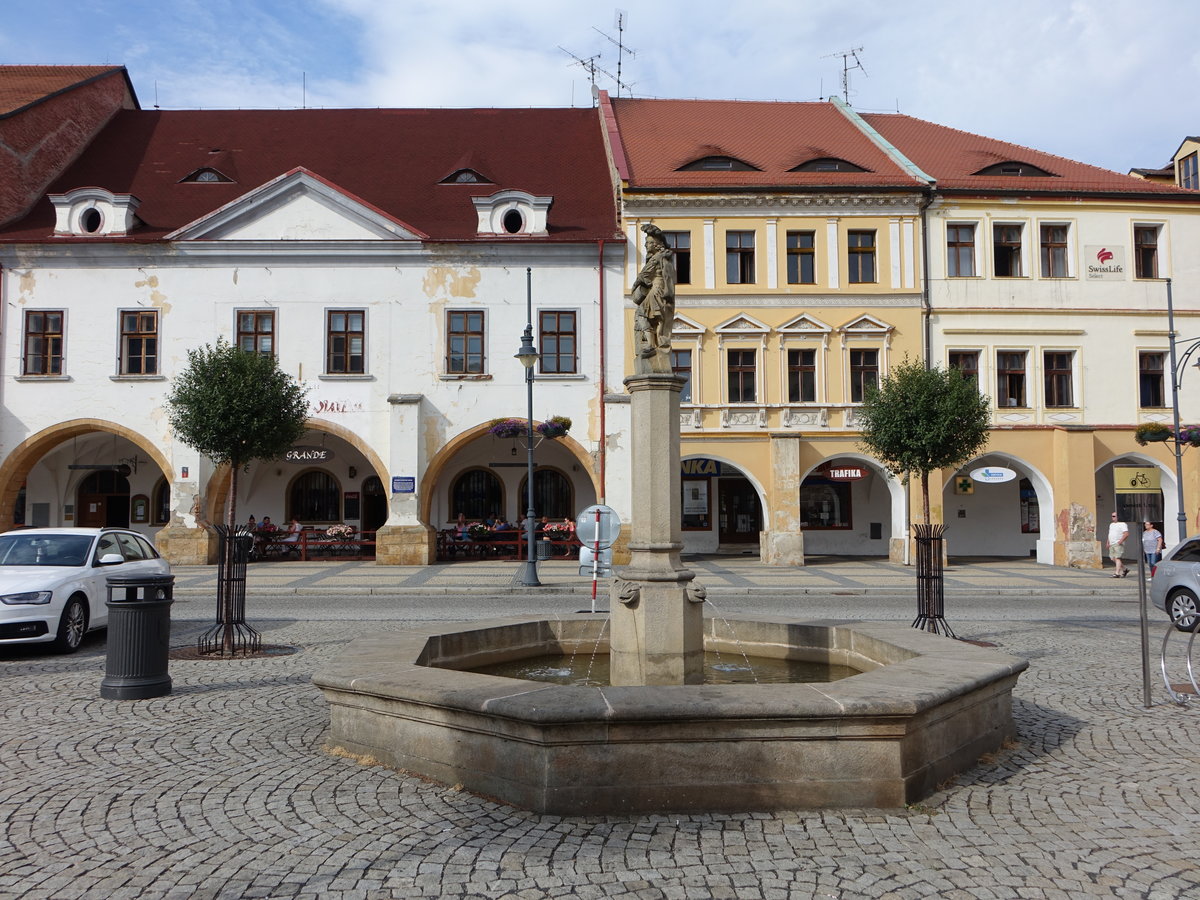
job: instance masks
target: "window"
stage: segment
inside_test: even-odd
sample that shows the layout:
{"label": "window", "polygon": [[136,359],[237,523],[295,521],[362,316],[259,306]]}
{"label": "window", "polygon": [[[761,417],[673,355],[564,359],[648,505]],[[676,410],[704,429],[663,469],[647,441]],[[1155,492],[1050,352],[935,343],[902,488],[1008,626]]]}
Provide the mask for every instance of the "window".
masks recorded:
{"label": "window", "polygon": [[481,521],[490,515],[501,515],[503,508],[503,493],[501,484],[497,476],[487,469],[470,469],[459,475],[452,485],[450,495],[450,506],[451,514],[455,520],[460,512],[469,520]]}
{"label": "window", "polygon": [[711,503],[710,480],[706,478],[682,478],[681,483],[681,507],[682,511],[681,524],[683,530],[709,530],[711,526]]}
{"label": "window", "polygon": [[120,372],[125,375],[155,375],[158,371],[158,310],[149,311],[129,311],[120,313],[121,327],[121,349]]}
{"label": "window", "polygon": [[879,374],[877,350],[850,350],[851,402],[862,402],[868,390],[877,387]]}
{"label": "window", "polygon": [[1191,189],[1195,189],[1200,188],[1200,170],[1198,170],[1197,157],[1197,153],[1194,152],[1179,161],[1179,185],[1184,188]]}
{"label": "window", "polygon": [[812,402],[816,402],[816,349],[788,349],[787,355],[788,403]]}
{"label": "window", "polygon": [[948,253],[947,268],[948,277],[972,277],[976,275],[975,266],[975,224],[952,224],[947,226],[947,249]]}
{"label": "window", "polygon": [[[572,485],[570,481],[563,473],[554,469],[539,467],[534,472],[534,507],[536,516],[540,517],[544,516],[554,520],[575,518],[575,510]],[[527,502],[528,476],[520,482],[518,506],[520,513],[517,519],[523,519]]]}
{"label": "window", "polygon": [[757,168],[739,159],[729,156],[715,155],[700,158],[680,167],[676,171],[759,171]]}
{"label": "window", "polygon": [[786,233],[787,278],[788,284],[815,284],[815,231],[790,231]]}
{"label": "window", "polygon": [[447,316],[447,342],[446,373],[451,374],[482,374],[484,370],[484,311],[448,311]]}
{"label": "window", "polygon": [[849,254],[848,279],[849,283],[872,283],[876,282],[875,263],[875,231],[849,231],[847,235]]}
{"label": "window", "polygon": [[237,311],[237,346],[245,352],[254,353],[264,356],[274,356],[276,348],[274,340],[275,330],[275,311],[246,311]]}
{"label": "window", "polygon": [[328,374],[361,374],[365,372],[365,310],[332,310],[327,312],[327,340],[326,369]]}
{"label": "window", "polygon": [[1161,352],[1140,352],[1139,357],[1139,405],[1144,408],[1165,408],[1164,375],[1164,364],[1165,354]]}
{"label": "window", "polygon": [[730,349],[727,354],[728,374],[728,400],[732,403],[756,401],[755,379],[756,375],[756,350],[734,350]]}
{"label": "window", "polygon": [[1135,226],[1134,231],[1135,259],[1135,277],[1143,279],[1153,279],[1158,277],[1157,268],[1157,255],[1159,226]]}
{"label": "window", "polygon": [[64,312],[60,310],[54,311],[25,311],[23,375],[62,375],[64,331]]}
{"label": "window", "polygon": [[1026,407],[1025,387],[1026,367],[1026,353],[1022,351],[1017,352],[1003,351],[997,353],[997,404],[1003,407]]}
{"label": "window", "polygon": [[849,529],[852,525],[851,508],[851,484],[843,481],[835,482],[823,477],[814,475],[805,478],[801,485],[799,495],[802,529],[809,530]]}
{"label": "window", "polygon": [[1045,351],[1043,358],[1043,367],[1045,390],[1045,405],[1049,408],[1073,407],[1072,378],[1072,366],[1073,352]]}
{"label": "window", "polygon": [[1051,172],[1029,163],[1014,161],[992,164],[972,174],[975,175],[998,175],[1008,177],[1053,177]]}
{"label": "window", "polygon": [[686,380],[681,390],[680,401],[685,403],[692,402],[692,351],[671,349],[671,357],[672,373],[677,376],[685,378]]}
{"label": "window", "polygon": [[1064,278],[1068,276],[1068,255],[1067,250],[1068,226],[1059,224],[1051,225],[1043,224],[1040,229],[1041,243],[1041,275],[1045,278]]}
{"label": "window", "polygon": [[153,525],[167,525],[171,515],[171,487],[165,478],[160,478],[155,487],[153,493],[151,511]]}
{"label": "window", "polygon": [[321,470],[311,470],[301,474],[293,481],[289,491],[288,518],[294,518],[307,523],[340,523],[342,519],[341,494],[339,483],[329,474]]}
{"label": "window", "polygon": [[823,157],[807,161],[788,170],[792,172],[867,172],[867,169],[843,159],[827,157]]}
{"label": "window", "polygon": [[1022,276],[1021,257],[1022,225],[993,225],[994,270],[996,277],[1018,277]]}
{"label": "window", "polygon": [[754,236],[754,232],[748,231],[731,231],[726,234],[727,257],[727,284],[755,284]]}
{"label": "window", "polygon": [[547,374],[572,374],[577,371],[576,340],[576,313],[572,311],[547,311],[539,313],[539,329],[540,371]]}
{"label": "window", "polygon": [[691,284],[691,273],[690,232],[684,231],[663,232],[667,245],[673,252],[677,284]]}
{"label": "window", "polygon": [[951,351],[948,355],[948,359],[950,368],[958,369],[964,378],[978,384],[979,356],[979,351]]}

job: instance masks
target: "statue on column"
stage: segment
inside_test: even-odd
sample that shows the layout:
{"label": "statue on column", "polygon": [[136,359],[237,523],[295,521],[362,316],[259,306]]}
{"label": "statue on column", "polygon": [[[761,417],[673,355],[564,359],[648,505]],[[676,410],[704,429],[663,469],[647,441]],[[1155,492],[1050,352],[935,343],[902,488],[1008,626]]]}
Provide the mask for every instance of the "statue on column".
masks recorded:
{"label": "statue on column", "polygon": [[637,308],[635,315],[635,373],[672,373],[670,353],[674,311],[676,277],[673,252],[667,245],[664,233],[655,225],[648,223],[640,226],[646,237],[646,259],[634,283],[631,297]]}

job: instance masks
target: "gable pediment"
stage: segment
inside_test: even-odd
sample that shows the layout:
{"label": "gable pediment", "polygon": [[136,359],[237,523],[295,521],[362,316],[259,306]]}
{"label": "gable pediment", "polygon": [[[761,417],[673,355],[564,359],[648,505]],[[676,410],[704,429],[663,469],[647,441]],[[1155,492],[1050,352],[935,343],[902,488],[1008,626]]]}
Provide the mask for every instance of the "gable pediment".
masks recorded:
{"label": "gable pediment", "polygon": [[307,170],[299,168],[284,174],[167,235],[167,240],[312,241],[420,240],[426,236],[405,223],[382,212]]}
{"label": "gable pediment", "polygon": [[785,323],[778,328],[781,333],[790,334],[828,334],[833,330],[831,326],[807,314],[802,314]]}
{"label": "gable pediment", "polygon": [[716,326],[715,331],[720,334],[767,334],[771,329],[760,321],[744,313],[739,314],[727,320]]}
{"label": "gable pediment", "polygon": [[672,331],[673,334],[693,335],[700,335],[704,334],[706,330],[703,325],[688,317],[677,312],[673,320]]}
{"label": "gable pediment", "polygon": [[844,334],[867,335],[886,335],[893,331],[895,327],[867,313],[839,327],[838,331]]}

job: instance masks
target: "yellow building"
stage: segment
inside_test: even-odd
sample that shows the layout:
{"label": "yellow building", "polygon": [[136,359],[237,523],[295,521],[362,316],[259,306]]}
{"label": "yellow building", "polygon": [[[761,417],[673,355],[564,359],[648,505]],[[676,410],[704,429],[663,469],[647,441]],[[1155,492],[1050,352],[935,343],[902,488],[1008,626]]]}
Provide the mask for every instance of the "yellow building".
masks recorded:
{"label": "yellow building", "polygon": [[[906,356],[971,372],[992,402],[994,427],[988,452],[958,472],[934,473],[934,518],[945,522],[951,555],[1035,556],[1045,563],[1100,566],[1103,539],[1097,511],[1119,507],[1123,518],[1171,519],[1178,513],[1171,445],[1143,448],[1132,441],[1137,423],[1170,420],[1172,391],[1165,299],[1167,278],[1174,279],[1176,313],[1184,322],[1198,313],[1199,272],[1184,248],[1195,245],[1199,195],[899,115],[859,115],[843,104],[611,99],[600,96],[629,240],[627,291],[641,262],[638,227],[651,221],[668,234],[679,269],[673,346],[677,372],[689,377],[681,413],[685,552],[758,551],[767,564],[800,564],[814,554],[883,555],[908,560],[907,525],[916,518],[917,498],[859,449],[855,413],[864,390]],[[1113,494],[1113,468],[1120,465],[1145,465],[1160,474],[1164,492],[1139,506]],[[1193,511],[1200,491],[1192,465],[1184,486]],[[631,335],[632,305],[627,301],[627,342]],[[987,468],[1005,481],[970,473]]]}

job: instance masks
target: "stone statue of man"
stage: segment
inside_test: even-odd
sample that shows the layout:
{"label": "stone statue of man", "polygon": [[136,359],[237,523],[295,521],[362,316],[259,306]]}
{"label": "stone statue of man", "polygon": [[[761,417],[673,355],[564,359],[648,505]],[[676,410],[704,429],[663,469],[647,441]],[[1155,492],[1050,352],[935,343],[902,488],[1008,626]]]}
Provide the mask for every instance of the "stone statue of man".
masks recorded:
{"label": "stone statue of man", "polygon": [[641,374],[653,372],[668,373],[672,372],[669,355],[674,314],[675,286],[675,271],[673,253],[667,245],[663,231],[652,223],[642,224],[641,229],[646,235],[646,259],[634,283],[631,296],[637,307],[635,318],[635,371]]}

